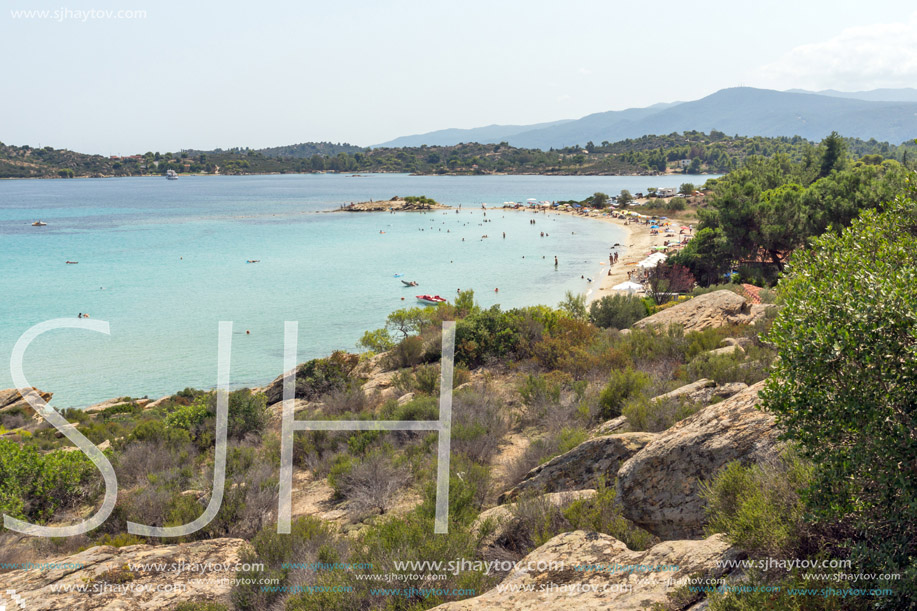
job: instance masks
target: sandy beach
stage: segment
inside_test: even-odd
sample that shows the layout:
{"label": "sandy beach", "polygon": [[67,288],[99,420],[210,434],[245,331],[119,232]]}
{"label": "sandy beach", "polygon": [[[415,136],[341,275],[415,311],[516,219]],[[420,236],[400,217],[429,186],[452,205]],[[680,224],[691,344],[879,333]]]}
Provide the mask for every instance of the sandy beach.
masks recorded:
{"label": "sandy beach", "polygon": [[556,210],[546,210],[545,214],[555,214],[581,217],[590,220],[614,224],[624,229],[628,235],[617,250],[619,254],[618,262],[610,266],[607,260],[608,253],[602,253],[597,260],[603,262],[599,276],[585,294],[588,303],[607,295],[615,294],[611,287],[628,280],[628,273],[636,269],[636,264],[654,251],[655,246],[663,246],[665,241],[680,241],[684,236],[677,234],[663,234],[651,235],[651,225],[605,215],[595,216],[586,216],[572,212]]}

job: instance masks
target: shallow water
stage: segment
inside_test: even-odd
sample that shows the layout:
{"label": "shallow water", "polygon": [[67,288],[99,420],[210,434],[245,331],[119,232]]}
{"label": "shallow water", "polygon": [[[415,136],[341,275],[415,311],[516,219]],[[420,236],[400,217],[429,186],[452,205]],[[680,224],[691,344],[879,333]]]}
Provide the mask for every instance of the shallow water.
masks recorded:
{"label": "shallow water", "polygon": [[[263,384],[282,370],[284,320],[299,320],[299,361],[340,349],[351,350],[365,330],[381,327],[391,310],[414,304],[417,293],[435,293],[451,299],[458,289],[473,289],[481,305],[523,306],[538,303],[556,304],[568,290],[581,293],[590,286],[581,276],[596,275],[612,244],[623,241],[624,231],[611,224],[562,216],[488,210],[485,222],[481,202],[493,207],[506,201],[582,199],[596,191],[614,193],[703,181],[704,177],[562,177],[516,176],[456,177],[291,175],[283,176],[154,178],[0,181],[0,389],[13,386],[8,363],[14,342],[33,324],[84,312],[110,323],[110,337],[79,330],[55,330],[37,338],[25,354],[25,372],[31,384],[54,393],[55,407],[80,406],[121,395],[157,397],[188,386],[211,387],[215,384],[217,324],[222,320],[233,321],[232,386]],[[319,213],[350,202],[422,194],[463,209],[458,213]],[[405,288],[395,274],[420,283],[418,288]],[[47,227],[30,227],[37,218],[49,223]]]}

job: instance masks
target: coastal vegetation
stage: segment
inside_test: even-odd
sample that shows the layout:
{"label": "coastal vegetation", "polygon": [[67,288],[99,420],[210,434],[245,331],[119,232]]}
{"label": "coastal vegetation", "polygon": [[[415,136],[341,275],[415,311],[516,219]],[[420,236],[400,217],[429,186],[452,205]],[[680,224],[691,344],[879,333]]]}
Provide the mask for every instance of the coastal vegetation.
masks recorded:
{"label": "coastal vegetation", "polygon": [[736,270],[742,280],[761,285],[774,284],[792,252],[806,245],[809,239],[828,231],[837,231],[849,225],[861,211],[879,209],[904,190],[909,170],[897,161],[870,155],[855,160],[847,148],[847,143],[836,134],[832,134],[816,149],[809,149],[802,159],[795,160],[782,152],[770,158],[752,157],[740,168],[717,180],[707,182],[713,193],[696,213],[700,219],[697,233],[684,249],[671,258],[669,262],[686,266],[698,281],[705,285],[720,282],[725,273]]}
{"label": "coastal vegetation", "polygon": [[[817,155],[816,144],[799,137],[759,137],[728,136],[720,132],[687,131],[667,135],[649,136],[612,143],[607,142],[547,150],[516,148],[505,143],[491,144],[466,143],[450,146],[360,149],[347,144],[309,143],[263,149],[236,148],[207,151],[154,152],[114,157],[87,155],[65,150],[0,144],[0,178],[47,178],[68,177],[164,175],[169,169],[179,173],[232,175],[241,174],[339,172],[391,172],[421,174],[451,174],[648,175],[677,172],[692,173],[727,173],[739,168],[751,157],[771,158],[781,155],[793,163],[806,163]],[[912,144],[893,145],[886,142],[848,138],[843,142],[850,156],[874,164],[890,158],[910,167],[917,159],[917,148]]]}
{"label": "coastal vegetation", "polygon": [[[847,572],[865,576],[856,584],[830,582],[842,595],[795,595],[793,590],[820,591],[826,580],[798,567],[770,572],[753,567],[736,576],[712,573],[701,577],[750,587],[738,592],[673,590],[667,609],[687,608],[704,598],[714,611],[765,609],[908,609],[917,590],[917,506],[914,390],[917,386],[917,205],[906,161],[856,153],[849,142],[833,134],[817,147],[747,158],[741,167],[706,186],[713,194],[693,204],[702,226],[674,263],[652,270],[648,296],[610,295],[589,304],[571,293],[557,306],[481,307],[467,290],[450,303],[398,310],[360,340],[360,354],[341,351],[297,366],[296,418],[300,420],[437,420],[442,321],[456,321],[448,535],[433,535],[437,434],[429,431],[297,431],[293,454],[297,495],[291,535],[276,534],[280,463],[280,377],[263,389],[237,389],[229,394],[227,484],[220,511],[206,527],[181,539],[190,542],[223,537],[243,538],[243,562],[264,564],[264,571],[241,572],[229,598],[236,610],[425,609],[454,600],[445,591],[481,594],[508,574],[479,568],[445,573],[433,595],[424,576],[396,561],[518,560],[560,534],[581,530],[612,536],[636,552],[672,537],[643,515],[653,509],[640,493],[636,511],[628,503],[623,462],[588,484],[590,494],[558,500],[529,487],[540,475],[553,490],[584,492],[576,473],[550,479],[551,468],[564,470],[578,451],[592,470],[598,444],[649,444],[665,435],[667,448],[689,427],[734,420],[764,459],[750,452],[710,469],[709,454],[740,442],[703,431],[692,443],[706,452],[698,462],[703,534],[721,536],[742,558],[849,561]],[[163,540],[127,535],[127,521],[164,527],[188,523],[203,513],[213,484],[216,393],[187,388],[156,403],[126,397],[94,411],[65,410],[62,415],[96,444],[104,444],[122,485],[114,513],[98,530],[71,540],[32,543],[0,530],[0,561],[32,555],[61,556],[92,545],[164,544]],[[23,408],[0,411],[0,507],[8,514],[43,524],[75,520],[101,499],[101,479],[92,464],[52,427]],[[711,297],[742,304],[703,326],[649,324],[655,318]],[[380,596],[374,582],[355,571],[318,571],[302,568],[312,562],[372,565],[374,574],[398,574],[401,596]],[[776,285],[756,295],[763,304],[749,305],[742,286],[723,277],[735,267],[739,278]],[[750,411],[765,431],[747,426],[736,405],[725,402],[753,392]],[[678,499],[694,494],[681,478],[675,478]],[[693,447],[679,446],[675,459],[684,466]],[[253,585],[267,577],[277,580],[275,589]],[[606,204],[609,197],[598,192],[586,200]],[[774,453],[765,453],[767,435],[776,439]],[[718,406],[732,411],[707,417]],[[852,595],[860,588],[880,594]]]}

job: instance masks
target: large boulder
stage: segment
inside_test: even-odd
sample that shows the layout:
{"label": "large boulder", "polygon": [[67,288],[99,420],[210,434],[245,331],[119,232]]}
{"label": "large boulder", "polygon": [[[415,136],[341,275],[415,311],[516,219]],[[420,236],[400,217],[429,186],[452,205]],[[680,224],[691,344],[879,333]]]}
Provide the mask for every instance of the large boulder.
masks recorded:
{"label": "large boulder", "polygon": [[706,505],[701,497],[701,483],[709,479],[728,462],[739,460],[747,463],[764,462],[777,456],[778,434],[773,415],[758,409],[758,393],[764,382],[760,382],[726,400],[705,408],[660,434],[625,463],[618,472],[618,498],[623,508],[623,515],[650,532],[665,539],[692,538],[702,536]]}
{"label": "large boulder", "polygon": [[[68,557],[41,563],[45,568],[12,571],[0,575],[0,607],[33,611],[79,611],[125,609],[139,611],[170,610],[182,602],[210,602],[230,606],[229,596],[241,548],[246,542],[241,539],[222,538],[174,545],[137,545],[121,547],[97,546]],[[188,567],[183,570],[176,570],[180,566]]]}
{"label": "large boulder", "polygon": [[753,310],[752,305],[743,297],[729,290],[720,290],[696,297],[635,322],[633,328],[643,328],[651,326],[667,327],[673,324],[683,326],[685,331],[700,331],[705,329],[725,326],[731,324],[751,324],[763,315],[766,306],[758,306]]}
{"label": "large boulder", "polygon": [[657,433],[638,432],[603,436],[585,441],[571,450],[529,471],[520,483],[500,496],[498,502],[502,503],[514,500],[524,493],[540,494],[540,493],[588,489],[596,486],[600,477],[604,477],[607,483],[611,485],[620,466],[655,438]]}
{"label": "large boulder", "polygon": [[585,531],[575,531],[558,535],[526,556],[499,586],[477,597],[444,604],[434,608],[441,611],[477,611],[481,609],[525,611],[617,610],[622,611],[647,609],[658,603],[665,606],[668,602],[668,594],[685,585],[692,574],[701,573],[718,578],[723,572],[717,563],[738,559],[739,555],[720,534],[700,541],[667,541],[641,552],[631,551],[621,542],[611,536]]}

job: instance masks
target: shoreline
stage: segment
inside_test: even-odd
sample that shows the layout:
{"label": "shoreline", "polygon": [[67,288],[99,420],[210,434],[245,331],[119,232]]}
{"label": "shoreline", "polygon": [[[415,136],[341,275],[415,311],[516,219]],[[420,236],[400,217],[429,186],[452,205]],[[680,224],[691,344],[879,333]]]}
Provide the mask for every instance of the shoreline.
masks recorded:
{"label": "shoreline", "polygon": [[[626,234],[624,240],[617,249],[610,247],[608,251],[615,250],[619,253],[619,261],[610,267],[607,261],[600,261],[600,272],[594,283],[582,293],[586,298],[587,306],[597,299],[617,293],[611,287],[628,280],[628,273],[637,269],[636,264],[647,256],[655,246],[663,246],[664,240],[673,238],[663,233],[651,236],[649,224],[629,222],[607,215],[589,216],[567,211],[553,210],[544,210],[544,214],[554,214],[571,216],[614,225],[624,230]],[[603,253],[604,258],[609,253]]]}

